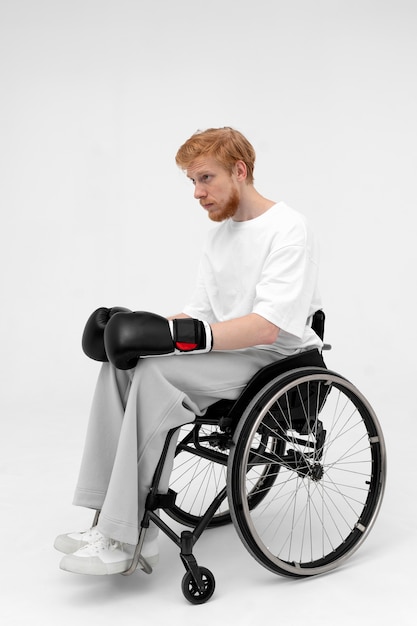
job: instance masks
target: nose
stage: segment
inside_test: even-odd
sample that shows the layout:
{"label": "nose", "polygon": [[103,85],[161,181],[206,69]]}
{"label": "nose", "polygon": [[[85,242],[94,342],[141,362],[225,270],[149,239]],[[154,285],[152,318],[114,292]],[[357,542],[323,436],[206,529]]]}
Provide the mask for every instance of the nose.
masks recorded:
{"label": "nose", "polygon": [[207,193],[204,189],[203,186],[196,182],[195,185],[194,194],[194,198],[198,200],[202,198],[207,195]]}

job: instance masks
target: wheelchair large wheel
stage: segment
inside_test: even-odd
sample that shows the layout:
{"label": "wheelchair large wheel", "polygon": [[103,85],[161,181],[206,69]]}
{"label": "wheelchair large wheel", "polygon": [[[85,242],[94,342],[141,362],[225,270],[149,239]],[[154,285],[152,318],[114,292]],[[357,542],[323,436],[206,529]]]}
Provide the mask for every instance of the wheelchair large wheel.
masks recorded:
{"label": "wheelchair large wheel", "polygon": [[[227,470],[230,442],[225,434],[220,431],[216,424],[188,424],[181,429],[176,450],[176,455],[170,481],[170,489],[177,493],[176,502],[171,509],[166,511],[173,519],[189,527],[195,527],[216,496],[226,487],[227,477]],[[255,507],[266,495],[268,486],[274,483],[279,466],[268,462],[250,470],[251,476],[251,488],[248,493],[249,508]],[[207,526],[214,527],[229,523],[231,519],[227,498],[225,498]],[[275,452],[278,457],[283,444],[278,438],[275,442]]]}
{"label": "wheelchair large wheel", "polygon": [[[209,424],[190,424],[182,427],[179,434],[174,464],[170,479],[170,489],[176,492],[176,503],[167,513],[174,519],[182,524],[191,527],[196,526],[208,507],[214,499],[226,485],[226,470],[228,459],[228,449],[223,449],[217,439],[217,427]],[[218,526],[229,523],[231,521],[227,499],[221,504],[208,526]]]}
{"label": "wheelchair large wheel", "polygon": [[[351,383],[337,374],[320,368],[305,368],[278,377],[257,394],[243,414],[236,430],[229,460],[227,486],[232,519],[246,548],[266,568],[282,575],[300,577],[324,573],[338,566],[360,546],[368,534],[377,516],[382,500],[386,475],[384,439],[377,419],[368,402]],[[251,478],[257,467],[265,468],[265,462],[280,469],[261,503],[251,510],[248,505],[248,492],[252,489]],[[281,442],[278,455],[276,440]]]}

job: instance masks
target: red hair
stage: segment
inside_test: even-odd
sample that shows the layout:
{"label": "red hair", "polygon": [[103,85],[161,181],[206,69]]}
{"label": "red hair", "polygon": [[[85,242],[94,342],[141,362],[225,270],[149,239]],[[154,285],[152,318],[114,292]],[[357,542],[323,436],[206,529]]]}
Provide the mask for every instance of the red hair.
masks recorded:
{"label": "red hair", "polygon": [[204,131],[198,131],[189,138],[179,149],[175,159],[178,166],[184,170],[188,169],[195,160],[202,156],[209,156],[214,157],[227,171],[232,172],[233,168],[237,161],[243,161],[247,169],[247,183],[253,184],[253,174],[256,155],[253,147],[247,139],[238,131],[229,127],[222,128],[211,128]]}

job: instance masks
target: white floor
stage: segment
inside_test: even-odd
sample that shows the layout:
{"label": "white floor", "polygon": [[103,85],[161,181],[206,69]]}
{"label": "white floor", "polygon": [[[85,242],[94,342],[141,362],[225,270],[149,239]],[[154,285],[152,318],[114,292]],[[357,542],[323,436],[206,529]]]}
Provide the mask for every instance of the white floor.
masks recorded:
{"label": "white floor", "polygon": [[69,574],[58,569],[60,555],[51,547],[56,534],[85,528],[92,522],[90,513],[70,505],[83,437],[82,429],[70,428],[71,419],[65,415],[33,415],[30,424],[25,410],[25,426],[17,408],[4,422],[0,463],[2,546],[0,623],[4,626],[27,624],[35,614],[44,625],[103,624],[139,624],[151,619],[159,623],[164,619],[179,623],[181,619],[196,620],[200,626],[222,622],[230,615],[239,624],[255,624],[258,620],[289,624],[352,624],[367,625],[395,623],[404,626],[414,623],[416,609],[415,576],[416,537],[414,493],[408,485],[416,485],[412,459],[405,456],[405,441],[401,444],[387,432],[390,466],[388,486],[380,515],[368,539],[345,566],[324,577],[296,581],[277,576],[258,565],[246,551],[232,526],[206,532],[197,545],[195,553],[200,564],[212,570],[216,578],[216,593],[206,605],[192,606],[184,599],[180,587],[184,569],[175,546],[167,537],[161,536],[161,563],[151,576],[138,571],[132,576],[91,577]]}

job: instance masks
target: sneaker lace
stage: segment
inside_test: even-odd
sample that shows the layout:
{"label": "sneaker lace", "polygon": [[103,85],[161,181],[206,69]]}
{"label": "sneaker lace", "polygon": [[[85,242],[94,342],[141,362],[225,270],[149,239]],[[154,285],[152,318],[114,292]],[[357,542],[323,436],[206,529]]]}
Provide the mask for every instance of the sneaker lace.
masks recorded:
{"label": "sneaker lace", "polygon": [[123,545],[119,541],[106,537],[97,531],[97,537],[93,541],[82,548],[83,551],[88,552],[92,552],[99,553],[105,550],[115,550]]}

